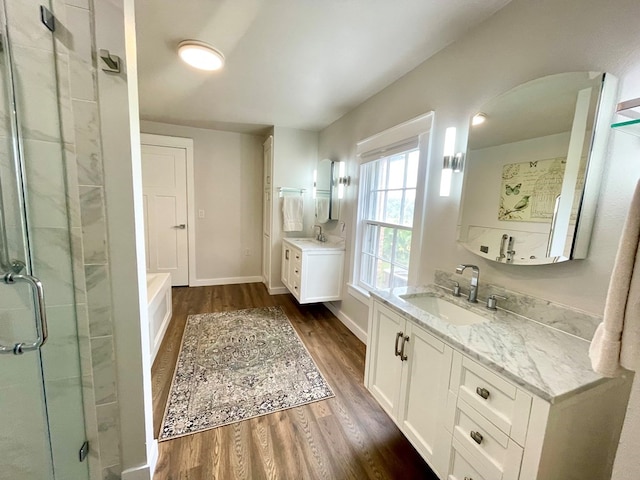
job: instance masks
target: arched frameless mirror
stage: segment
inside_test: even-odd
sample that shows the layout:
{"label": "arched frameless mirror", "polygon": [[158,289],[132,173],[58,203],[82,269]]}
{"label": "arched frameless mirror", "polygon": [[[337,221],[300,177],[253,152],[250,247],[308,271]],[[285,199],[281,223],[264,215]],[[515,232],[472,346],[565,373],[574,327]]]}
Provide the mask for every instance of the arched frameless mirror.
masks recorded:
{"label": "arched frameless mirror", "polygon": [[480,109],[484,122],[471,122],[466,160],[458,240],[470,251],[487,259],[508,264],[548,264],[586,257],[597,200],[610,120],[614,110],[617,82],[611,75],[593,72],[572,72],[548,76],[525,83],[492,100]]}
{"label": "arched frameless mirror", "polygon": [[330,220],[337,220],[339,216],[338,179],[338,163],[329,159],[322,159],[318,164],[316,172],[315,187],[314,191],[315,195],[316,222],[322,224],[326,223]]}

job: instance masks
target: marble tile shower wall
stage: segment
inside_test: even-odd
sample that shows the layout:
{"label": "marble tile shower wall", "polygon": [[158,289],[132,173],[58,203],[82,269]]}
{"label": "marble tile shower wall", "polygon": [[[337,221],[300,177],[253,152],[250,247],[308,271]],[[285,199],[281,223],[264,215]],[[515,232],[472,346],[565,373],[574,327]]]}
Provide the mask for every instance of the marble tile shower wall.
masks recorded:
{"label": "marble tile shower wall", "polygon": [[[75,253],[77,284],[85,287],[85,297],[78,296],[78,309],[85,313],[86,338],[87,362],[84,370],[85,402],[88,412],[87,433],[95,441],[90,466],[92,480],[102,478],[111,480],[120,478],[119,423],[118,397],[116,387],[116,376],[106,220],[96,72],[96,52],[93,29],[93,2],[89,0],[66,0],[65,4],[58,0],[53,5],[60,27],[56,33],[57,39],[68,53],[68,71],[60,73],[59,80],[68,79],[69,105],[70,138],[65,138],[71,183],[78,188],[69,190],[77,196],[73,200],[79,207],[79,223],[73,226],[74,237],[77,241]],[[68,100],[61,97],[62,105]]]}
{"label": "marble tile shower wall", "polygon": [[[75,453],[86,436],[90,443],[89,471],[91,480],[120,478],[119,426],[108,253],[96,73],[96,60],[93,31],[92,0],[52,0],[52,8],[56,17],[55,47],[51,41],[51,34],[40,22],[39,9],[44,0],[7,0],[7,13],[20,91],[29,92],[20,102],[26,157],[38,164],[29,169],[33,178],[28,178],[32,224],[37,231],[34,248],[35,261],[47,290],[48,313],[61,338],[51,338],[51,343],[66,342],[66,349],[60,358],[44,359],[48,401],[51,406],[52,435],[59,430]],[[67,413],[84,409],[85,431],[69,431],[76,426]],[[44,66],[51,63],[55,55],[58,82],[44,72]],[[56,466],[62,478],[85,478],[79,471],[61,470]],[[65,366],[64,359],[80,358],[74,376],[70,372],[73,365]],[[81,381],[83,398],[72,397]],[[61,132],[64,144],[64,159],[58,141]],[[55,112],[60,108],[60,118],[42,112]],[[76,461],[68,469],[87,466]],[[54,450],[63,448],[63,442],[54,442]],[[53,365],[53,372],[46,371],[48,365]],[[70,350],[76,348],[75,358]],[[75,381],[76,389],[69,387]]]}

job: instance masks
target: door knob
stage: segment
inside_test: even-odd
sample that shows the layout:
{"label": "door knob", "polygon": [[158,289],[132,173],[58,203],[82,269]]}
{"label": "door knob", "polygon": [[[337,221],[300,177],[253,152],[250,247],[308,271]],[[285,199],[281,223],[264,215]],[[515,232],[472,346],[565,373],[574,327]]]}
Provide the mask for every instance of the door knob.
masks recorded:
{"label": "door knob", "polygon": [[186,224],[178,224],[180,225],[176,225],[172,228],[181,229],[186,229]]}

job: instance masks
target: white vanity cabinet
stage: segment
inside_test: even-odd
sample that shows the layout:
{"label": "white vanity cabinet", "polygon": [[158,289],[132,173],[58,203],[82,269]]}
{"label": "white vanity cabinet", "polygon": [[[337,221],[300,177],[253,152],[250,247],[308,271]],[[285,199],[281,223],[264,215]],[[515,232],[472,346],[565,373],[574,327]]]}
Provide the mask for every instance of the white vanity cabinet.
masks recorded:
{"label": "white vanity cabinet", "polygon": [[411,322],[378,302],[374,302],[370,315],[365,381],[366,386],[436,473],[442,477],[447,473],[449,447],[448,442],[443,442],[441,437],[444,430],[444,419],[452,358],[452,349],[447,345]]}
{"label": "white vanity cabinet", "polygon": [[631,382],[626,378],[605,379],[589,388],[549,401],[535,395],[451,346],[403,314],[372,297],[369,316],[368,340],[365,373],[365,385],[441,480],[605,480],[609,478],[628,400]]}
{"label": "white vanity cabinet", "polygon": [[344,249],[334,248],[330,246],[324,246],[309,239],[283,239],[281,281],[301,304],[339,300],[341,296],[344,255]]}
{"label": "white vanity cabinet", "polygon": [[507,480],[517,480],[519,476],[530,415],[532,400],[530,395],[504,379],[458,352],[455,351],[452,366],[446,417],[446,428],[452,435],[451,457],[449,470],[452,480],[458,478],[456,472],[464,472],[463,478]]}

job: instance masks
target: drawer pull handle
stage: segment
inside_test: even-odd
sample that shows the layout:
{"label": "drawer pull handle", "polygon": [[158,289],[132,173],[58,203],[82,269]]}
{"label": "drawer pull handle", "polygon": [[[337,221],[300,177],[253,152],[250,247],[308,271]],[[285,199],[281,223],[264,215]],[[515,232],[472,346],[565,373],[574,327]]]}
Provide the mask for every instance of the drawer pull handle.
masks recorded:
{"label": "drawer pull handle", "polygon": [[402,338],[404,334],[403,332],[397,332],[395,343],[395,356],[400,356],[399,343],[400,338]]}
{"label": "drawer pull handle", "polygon": [[474,478],[470,477],[465,476],[464,479],[465,480],[474,480],[472,479]]}
{"label": "drawer pull handle", "polygon": [[476,389],[476,393],[481,397],[486,400],[490,396],[490,392],[485,388],[477,387]]}
{"label": "drawer pull handle", "polygon": [[400,357],[401,361],[406,361],[408,358],[406,354],[405,353],[405,343],[408,342],[409,342],[409,336],[404,336],[402,340],[400,351]]}
{"label": "drawer pull handle", "polygon": [[483,440],[483,436],[479,432],[471,431],[470,434],[471,438],[478,444],[481,444]]}

